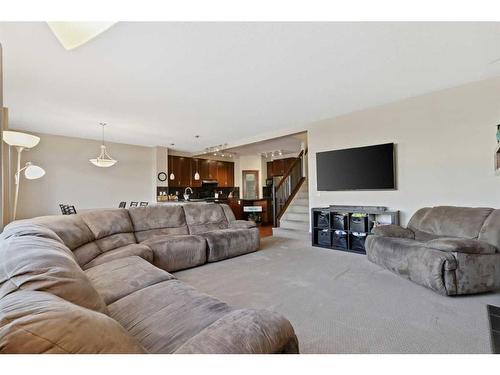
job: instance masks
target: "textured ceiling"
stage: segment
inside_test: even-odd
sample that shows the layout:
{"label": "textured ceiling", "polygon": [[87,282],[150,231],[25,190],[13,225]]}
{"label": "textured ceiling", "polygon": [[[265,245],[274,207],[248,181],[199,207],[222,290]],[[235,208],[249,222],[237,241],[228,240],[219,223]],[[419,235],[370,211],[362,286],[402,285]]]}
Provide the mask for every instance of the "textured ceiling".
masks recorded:
{"label": "textured ceiling", "polygon": [[500,57],[500,23],[136,23],[124,22],[117,24],[85,45],[70,51],[63,48],[45,23],[0,23],[0,38],[4,51],[4,104],[10,108],[10,126],[33,131],[96,139],[100,137],[99,121],[108,122],[106,137],[110,141],[151,146],[175,143],[177,150],[196,151],[223,143],[240,145],[260,134],[283,130],[298,131],[310,122],[500,74],[500,65],[489,63]]}

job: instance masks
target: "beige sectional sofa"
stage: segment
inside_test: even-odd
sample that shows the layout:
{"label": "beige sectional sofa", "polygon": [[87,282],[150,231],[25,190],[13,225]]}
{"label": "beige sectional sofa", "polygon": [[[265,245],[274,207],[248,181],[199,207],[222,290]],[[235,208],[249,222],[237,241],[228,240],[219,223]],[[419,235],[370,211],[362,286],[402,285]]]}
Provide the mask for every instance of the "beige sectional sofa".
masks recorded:
{"label": "beige sectional sofa", "polygon": [[184,206],[168,205],[139,208],[89,211],[78,215],[42,217],[10,223],[0,237],[0,353],[298,353],[298,343],[292,326],[283,316],[269,311],[234,308],[179,281],[169,272],[197,266],[254,251],[259,248],[259,230],[250,222],[236,221],[228,206],[213,204],[189,204]]}

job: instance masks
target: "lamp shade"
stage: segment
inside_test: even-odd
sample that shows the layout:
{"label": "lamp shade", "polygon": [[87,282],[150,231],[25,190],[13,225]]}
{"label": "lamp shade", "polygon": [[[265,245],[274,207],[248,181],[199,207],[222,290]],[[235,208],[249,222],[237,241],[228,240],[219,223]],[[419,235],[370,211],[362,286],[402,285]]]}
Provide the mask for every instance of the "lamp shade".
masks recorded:
{"label": "lamp shade", "polygon": [[28,148],[33,148],[39,143],[40,139],[39,137],[29,134],[20,132],[12,131],[3,131],[3,139],[8,145],[12,146]]}
{"label": "lamp shade", "polygon": [[38,166],[31,164],[29,165],[28,165],[24,171],[25,176],[26,178],[31,180],[40,178],[44,176],[46,171],[42,168]]}
{"label": "lamp shade", "polygon": [[100,158],[96,158],[94,159],[89,159],[89,160],[94,166],[105,168],[113,166],[117,161],[113,159]]}

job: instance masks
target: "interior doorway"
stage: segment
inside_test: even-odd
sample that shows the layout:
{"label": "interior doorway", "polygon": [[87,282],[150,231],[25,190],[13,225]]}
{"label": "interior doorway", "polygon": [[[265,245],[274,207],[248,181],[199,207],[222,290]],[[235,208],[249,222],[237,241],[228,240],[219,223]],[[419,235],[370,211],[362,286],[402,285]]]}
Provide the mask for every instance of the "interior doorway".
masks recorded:
{"label": "interior doorway", "polygon": [[242,170],[243,199],[258,199],[259,191],[259,170]]}

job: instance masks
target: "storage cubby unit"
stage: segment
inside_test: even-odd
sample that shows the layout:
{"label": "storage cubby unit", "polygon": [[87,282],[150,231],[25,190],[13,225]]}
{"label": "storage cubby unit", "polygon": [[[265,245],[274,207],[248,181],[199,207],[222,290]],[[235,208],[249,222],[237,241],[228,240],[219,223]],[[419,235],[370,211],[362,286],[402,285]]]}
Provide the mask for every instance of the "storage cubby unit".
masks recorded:
{"label": "storage cubby unit", "polygon": [[312,235],[312,245],[318,247],[351,252],[362,254],[366,254],[364,245],[367,237],[371,234],[375,225],[399,224],[399,211],[389,211],[384,207],[358,206],[332,206],[328,207],[318,208],[313,208],[311,213]]}

